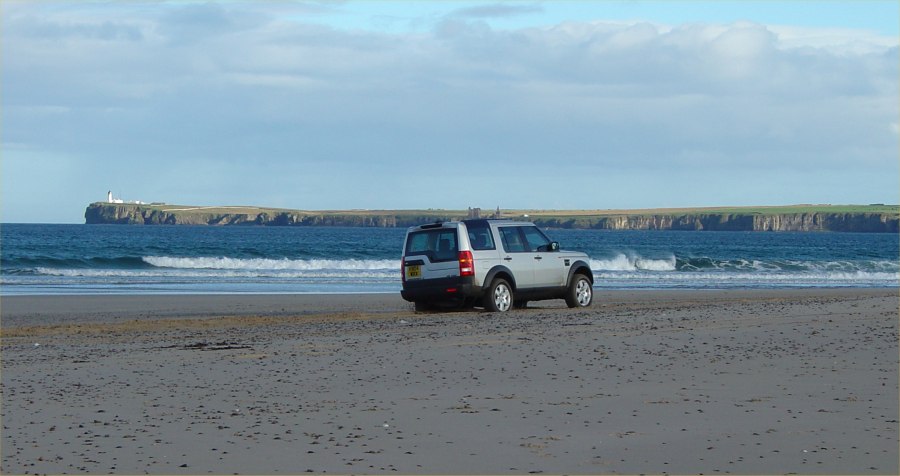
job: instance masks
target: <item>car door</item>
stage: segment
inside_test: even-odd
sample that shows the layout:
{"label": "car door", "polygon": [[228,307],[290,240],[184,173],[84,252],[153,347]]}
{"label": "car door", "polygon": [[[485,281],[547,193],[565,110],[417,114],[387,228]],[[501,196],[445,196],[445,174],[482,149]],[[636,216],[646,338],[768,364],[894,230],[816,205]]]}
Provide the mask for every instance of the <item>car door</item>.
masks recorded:
{"label": "car door", "polygon": [[558,252],[550,251],[550,241],[537,226],[522,226],[521,230],[527,246],[530,255],[533,261],[533,278],[535,287],[559,287],[565,285],[566,273],[566,269],[561,260]]}
{"label": "car door", "polygon": [[423,280],[459,276],[457,229],[452,227],[429,229],[414,232],[409,235],[405,252],[404,272],[406,280]]}
{"label": "car door", "polygon": [[534,279],[534,265],[535,261],[533,253],[529,252],[528,248],[519,226],[504,226],[498,228],[500,235],[503,252],[502,255],[503,264],[512,271],[516,283],[516,287],[522,289],[531,288],[535,286]]}
{"label": "car door", "polygon": [[468,241],[468,249],[472,252],[475,265],[476,284],[481,285],[491,284],[489,283],[484,283],[486,277],[490,269],[502,262],[498,248],[496,244],[498,242],[489,223],[485,220],[481,221],[469,221],[465,222]]}

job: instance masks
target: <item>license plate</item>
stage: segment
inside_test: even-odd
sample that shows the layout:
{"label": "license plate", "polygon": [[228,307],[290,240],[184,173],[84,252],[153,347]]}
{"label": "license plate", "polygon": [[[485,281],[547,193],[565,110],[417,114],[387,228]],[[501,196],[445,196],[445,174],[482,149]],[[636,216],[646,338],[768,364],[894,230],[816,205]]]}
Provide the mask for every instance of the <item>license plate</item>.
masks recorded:
{"label": "license plate", "polygon": [[406,279],[416,279],[421,278],[421,269],[420,265],[407,265],[406,268]]}

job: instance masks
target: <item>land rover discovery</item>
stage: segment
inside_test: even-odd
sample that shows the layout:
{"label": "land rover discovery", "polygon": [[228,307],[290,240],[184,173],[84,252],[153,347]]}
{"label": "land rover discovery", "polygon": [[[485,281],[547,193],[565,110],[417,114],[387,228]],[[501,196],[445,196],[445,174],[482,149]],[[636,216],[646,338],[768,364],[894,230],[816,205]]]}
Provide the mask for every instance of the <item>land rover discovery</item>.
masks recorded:
{"label": "land rover discovery", "polygon": [[415,304],[416,311],[428,310],[439,304],[454,304],[467,307],[482,306],[491,312],[504,312],[513,307],[525,307],[530,300],[564,299],[569,307],[586,307],[592,304],[593,275],[589,265],[589,258],[585,253],[560,250],[558,242],[551,241],[534,223],[505,220],[476,219],[420,225],[409,228],[405,237],[402,261],[402,298]]}

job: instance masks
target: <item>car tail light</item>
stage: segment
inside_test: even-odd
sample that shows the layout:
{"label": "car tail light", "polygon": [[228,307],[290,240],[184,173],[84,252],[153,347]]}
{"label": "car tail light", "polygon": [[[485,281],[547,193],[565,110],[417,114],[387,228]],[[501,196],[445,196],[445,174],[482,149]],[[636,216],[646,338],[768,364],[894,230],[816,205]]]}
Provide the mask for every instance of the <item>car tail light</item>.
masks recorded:
{"label": "car tail light", "polygon": [[468,276],[474,276],[475,273],[473,256],[471,251],[460,251],[458,255],[459,265],[459,273],[461,277]]}

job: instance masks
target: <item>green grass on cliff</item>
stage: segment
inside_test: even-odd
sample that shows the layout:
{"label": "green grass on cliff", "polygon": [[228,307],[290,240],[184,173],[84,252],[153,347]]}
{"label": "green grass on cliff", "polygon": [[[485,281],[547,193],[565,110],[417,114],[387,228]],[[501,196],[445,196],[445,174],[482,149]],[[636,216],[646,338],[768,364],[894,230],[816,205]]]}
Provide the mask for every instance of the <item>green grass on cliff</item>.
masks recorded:
{"label": "green grass on cliff", "polygon": [[[785,223],[805,223],[801,226],[777,226],[778,231],[830,231],[897,232],[900,219],[900,205],[792,205],[788,206],[687,208],[620,210],[501,210],[501,218],[523,219],[532,221],[540,226],[552,228],[586,228],[625,229],[629,227],[656,227],[663,222],[672,222],[673,229],[691,229],[764,231],[755,229],[759,217],[764,221],[772,219],[763,217],[783,217]],[[421,209],[413,210],[300,210],[238,206],[207,206],[112,204],[93,203],[85,212],[86,223],[169,224],[193,225],[350,226],[410,226],[431,222],[464,219],[470,214],[468,210]],[[482,216],[491,216],[496,209],[482,210]],[[765,231],[773,230],[773,226],[765,225]]]}
{"label": "green grass on cliff", "polygon": [[[527,215],[532,218],[551,218],[563,220],[584,219],[589,217],[666,215],[680,216],[720,214],[739,215],[767,215],[817,213],[870,213],[894,215],[900,215],[900,205],[822,205],[802,205],[739,207],[670,208],[648,209],[543,210],[533,209],[505,209],[500,211],[504,218],[518,218]],[[381,210],[307,210],[244,206],[201,206],[158,204],[149,205],[145,204],[137,205],[124,204],[124,206],[139,207],[143,209],[183,213],[230,214],[293,213],[303,215],[360,216],[432,217],[441,218],[450,216],[455,217],[467,217],[468,210],[430,209]],[[495,209],[482,209],[482,215],[486,216],[492,214]],[[115,205],[98,202],[99,205]]]}
{"label": "green grass on cliff", "polygon": [[769,215],[815,213],[867,213],[900,214],[900,206],[896,205],[788,205],[786,206],[730,207],[665,208],[653,209],[608,209],[586,210],[522,210],[516,212],[527,215],[537,217],[580,218],[588,216],[619,216],[623,215],[636,216],[661,215],[697,215],[720,214],[743,215]]}

